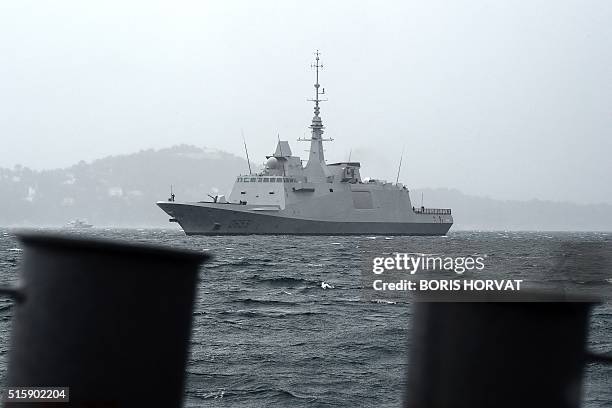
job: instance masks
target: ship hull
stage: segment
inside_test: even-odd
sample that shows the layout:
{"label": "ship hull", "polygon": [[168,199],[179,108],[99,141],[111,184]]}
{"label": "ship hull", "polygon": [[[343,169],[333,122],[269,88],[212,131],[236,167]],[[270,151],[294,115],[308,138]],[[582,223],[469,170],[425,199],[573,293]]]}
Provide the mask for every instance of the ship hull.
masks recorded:
{"label": "ship hull", "polygon": [[435,236],[446,235],[453,222],[435,221],[437,217],[416,217],[422,219],[408,222],[387,221],[350,221],[316,220],[284,215],[276,211],[253,211],[237,209],[235,205],[209,205],[167,202],[157,202],[158,206],[171,216],[173,221],[178,223],[187,235],[398,235]]}

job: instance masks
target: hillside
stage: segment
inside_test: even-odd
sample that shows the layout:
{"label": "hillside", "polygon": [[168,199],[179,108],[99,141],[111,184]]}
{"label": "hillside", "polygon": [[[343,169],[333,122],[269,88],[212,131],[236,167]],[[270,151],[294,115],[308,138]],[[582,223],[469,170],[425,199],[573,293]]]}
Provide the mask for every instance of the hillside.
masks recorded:
{"label": "hillside", "polygon": [[[73,219],[83,218],[97,226],[140,227],[169,227],[168,218],[154,203],[168,198],[172,184],[178,201],[196,201],[208,199],[207,194],[213,192],[228,193],[237,174],[245,172],[247,168],[246,160],[225,152],[184,145],[159,150],[145,150],[132,154],[106,157],[89,163],[81,162],[69,168],[38,171],[19,166],[12,169],[0,169],[0,226],[61,226]],[[444,189],[415,189],[410,192],[415,206],[419,206],[422,192],[425,206],[432,207],[452,208],[455,219],[454,229],[519,230],[595,230],[612,231],[612,204],[584,205],[535,200],[529,201],[505,201],[466,195],[456,190]]]}
{"label": "hillside", "polygon": [[594,204],[584,205],[572,203],[537,200],[524,201],[512,200],[496,200],[491,198],[466,195],[457,190],[447,189],[413,189],[410,194],[415,206],[421,206],[421,192],[425,206],[451,208],[455,221],[454,229],[481,230],[533,230],[556,231],[612,231],[612,204]]}
{"label": "hillside", "polygon": [[167,198],[172,184],[178,200],[204,200],[213,189],[224,193],[230,188],[236,174],[247,169],[246,160],[227,153],[184,145],[159,150],[144,150],[133,154],[107,157],[90,163],[81,162],[68,168],[40,171],[35,171],[19,166],[13,169],[0,169],[0,225],[9,226],[58,226],[76,218],[84,218],[98,226],[168,226],[167,217],[154,203]]}

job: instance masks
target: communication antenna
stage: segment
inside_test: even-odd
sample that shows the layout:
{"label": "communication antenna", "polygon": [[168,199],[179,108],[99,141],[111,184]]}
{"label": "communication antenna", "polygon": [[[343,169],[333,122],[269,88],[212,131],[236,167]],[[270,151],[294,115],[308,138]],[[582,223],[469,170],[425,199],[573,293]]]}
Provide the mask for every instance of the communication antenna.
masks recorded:
{"label": "communication antenna", "polygon": [[249,169],[249,175],[253,175],[252,174],[249,157],[248,152],[248,150],[243,130],[241,128],[241,133],[243,140],[246,156]]}
{"label": "communication antenna", "polygon": [[352,161],[351,160],[352,149],[350,149],[348,157],[348,162]]}
{"label": "communication antenna", "polygon": [[398,183],[401,169],[402,162],[403,158],[404,148],[403,146],[402,151],[400,158],[398,169],[396,180],[396,184]]}
{"label": "communication antenna", "polygon": [[421,192],[421,207],[424,208],[423,199],[423,194],[425,193]]}

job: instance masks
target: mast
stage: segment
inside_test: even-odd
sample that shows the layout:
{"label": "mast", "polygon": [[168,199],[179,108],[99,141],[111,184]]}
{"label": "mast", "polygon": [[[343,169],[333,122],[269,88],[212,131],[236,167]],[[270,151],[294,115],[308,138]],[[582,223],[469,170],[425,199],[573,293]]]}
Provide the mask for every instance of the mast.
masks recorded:
{"label": "mast", "polygon": [[299,139],[297,140],[310,141],[311,143],[308,162],[306,168],[311,170],[311,175],[313,171],[322,175],[326,174],[325,161],[322,141],[330,141],[334,139],[323,139],[324,128],[320,114],[320,103],[327,100],[319,98],[325,94],[324,88],[321,88],[319,81],[319,71],[324,67],[320,62],[320,53],[317,49],[315,53],[315,62],[310,66],[315,69],[315,83],[314,85],[315,91],[314,99],[308,100],[314,102],[314,115],[310,126],[311,132],[311,139]]}
{"label": "mast", "polygon": [[[311,100],[311,101],[315,102],[315,106],[314,111],[315,117],[319,117],[320,109],[319,104],[322,100],[318,97],[324,93],[324,88],[320,94],[319,90],[320,86],[319,81],[319,69],[324,67],[322,64],[319,64],[320,57],[320,52],[317,50],[315,53],[315,63],[310,66],[316,69],[316,81],[314,85],[315,91],[315,99]],[[321,125],[321,129],[323,128]],[[323,133],[321,130],[321,134]],[[313,124],[314,126],[314,121]]]}

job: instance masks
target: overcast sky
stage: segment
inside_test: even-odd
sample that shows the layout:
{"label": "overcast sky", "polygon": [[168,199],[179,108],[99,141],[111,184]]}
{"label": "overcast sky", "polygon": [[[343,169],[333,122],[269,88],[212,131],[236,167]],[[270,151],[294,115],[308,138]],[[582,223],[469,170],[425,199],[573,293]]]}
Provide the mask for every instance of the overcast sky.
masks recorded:
{"label": "overcast sky", "polygon": [[410,187],[450,187],[468,193],[506,199],[542,199],[612,203],[612,1],[371,1],[100,1],[2,1],[0,5],[0,167],[12,167],[17,163],[37,169],[64,166],[109,155],[186,143],[215,148],[243,155],[241,128],[248,142],[251,160],[260,163],[274,150],[277,134],[289,141],[294,153],[306,158],[307,144],[294,140],[309,134],[314,76],[311,66],[314,49],[321,49],[324,68],[320,79],[329,99],[321,108],[327,136],[336,140],[325,145],[328,161],[346,160],[352,148],[352,160],[362,161],[362,175],[394,180],[401,149],[406,148],[401,178]]}

